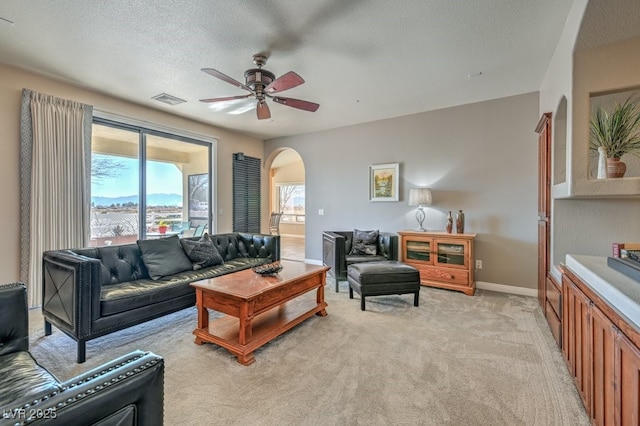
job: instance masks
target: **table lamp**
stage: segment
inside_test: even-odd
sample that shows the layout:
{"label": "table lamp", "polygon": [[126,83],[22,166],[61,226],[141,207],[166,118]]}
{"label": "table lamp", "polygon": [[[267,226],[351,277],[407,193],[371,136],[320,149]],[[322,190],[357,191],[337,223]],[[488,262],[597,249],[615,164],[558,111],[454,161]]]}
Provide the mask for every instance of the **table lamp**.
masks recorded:
{"label": "table lamp", "polygon": [[426,230],[422,225],[425,218],[425,213],[423,209],[424,206],[432,205],[432,193],[430,188],[411,188],[409,192],[409,206],[418,206],[418,209],[416,213],[416,220],[418,221],[419,227],[415,230],[425,232]]}

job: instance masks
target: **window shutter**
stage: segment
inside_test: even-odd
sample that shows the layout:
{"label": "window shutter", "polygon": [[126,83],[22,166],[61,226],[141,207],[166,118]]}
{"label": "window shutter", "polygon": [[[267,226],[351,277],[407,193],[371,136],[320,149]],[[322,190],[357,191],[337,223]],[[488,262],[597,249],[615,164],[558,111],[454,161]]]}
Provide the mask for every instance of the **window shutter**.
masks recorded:
{"label": "window shutter", "polygon": [[233,232],[239,232],[260,233],[261,223],[261,159],[246,156],[242,153],[235,153],[233,156]]}

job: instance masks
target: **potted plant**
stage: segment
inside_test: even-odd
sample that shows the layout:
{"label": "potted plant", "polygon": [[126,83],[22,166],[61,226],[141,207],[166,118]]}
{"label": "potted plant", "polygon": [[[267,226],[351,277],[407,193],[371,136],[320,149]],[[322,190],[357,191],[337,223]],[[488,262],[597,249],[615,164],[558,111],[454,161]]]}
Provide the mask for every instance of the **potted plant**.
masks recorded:
{"label": "potted plant", "polygon": [[633,94],[623,103],[617,103],[609,114],[601,105],[594,113],[590,121],[590,150],[597,152],[600,147],[606,156],[607,168],[606,177],[623,177],[626,170],[626,164],[619,159],[627,153],[640,157],[640,117],[639,98]]}
{"label": "potted plant", "polygon": [[159,223],[158,230],[160,234],[165,234],[167,230],[168,226],[167,222],[166,221],[162,221]]}

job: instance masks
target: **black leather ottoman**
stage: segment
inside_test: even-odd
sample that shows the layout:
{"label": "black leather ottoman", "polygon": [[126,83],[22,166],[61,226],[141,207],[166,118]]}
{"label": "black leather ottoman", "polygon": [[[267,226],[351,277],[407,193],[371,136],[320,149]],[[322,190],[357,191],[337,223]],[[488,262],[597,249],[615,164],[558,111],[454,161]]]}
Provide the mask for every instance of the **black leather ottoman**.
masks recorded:
{"label": "black leather ottoman", "polygon": [[419,300],[420,282],[419,271],[413,267],[397,261],[379,261],[353,264],[348,266],[347,277],[349,284],[349,297],[353,299],[353,291],[356,291],[361,297],[361,310],[365,311],[365,297],[372,296],[414,293],[414,306],[419,306]]}

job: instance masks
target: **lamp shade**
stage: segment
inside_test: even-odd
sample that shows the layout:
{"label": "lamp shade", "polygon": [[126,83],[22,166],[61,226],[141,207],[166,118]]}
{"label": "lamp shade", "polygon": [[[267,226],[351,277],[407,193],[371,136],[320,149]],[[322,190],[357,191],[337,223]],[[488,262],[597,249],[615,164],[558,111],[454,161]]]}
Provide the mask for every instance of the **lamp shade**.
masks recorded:
{"label": "lamp shade", "polygon": [[411,188],[409,192],[409,206],[424,206],[432,204],[432,193],[430,188]]}

